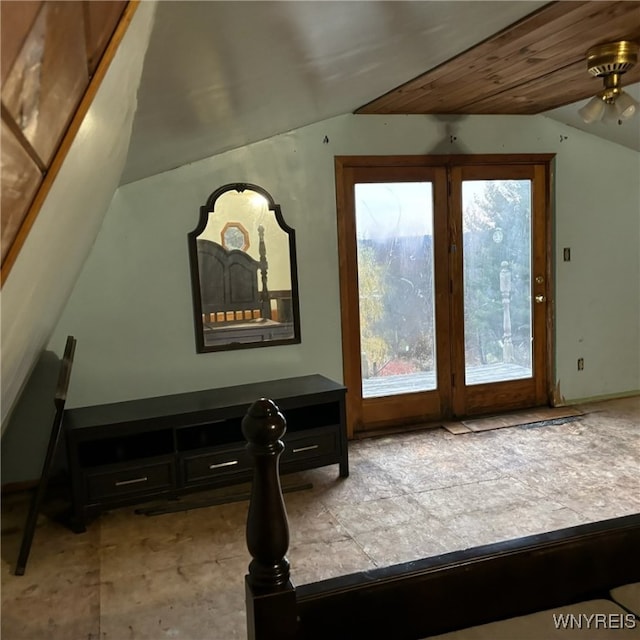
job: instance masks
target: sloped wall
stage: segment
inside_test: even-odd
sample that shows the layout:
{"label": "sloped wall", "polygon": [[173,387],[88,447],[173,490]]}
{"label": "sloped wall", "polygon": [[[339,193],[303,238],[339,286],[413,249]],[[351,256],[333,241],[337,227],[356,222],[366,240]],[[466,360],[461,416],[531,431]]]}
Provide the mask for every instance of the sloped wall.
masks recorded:
{"label": "sloped wall", "polygon": [[105,213],[118,185],[126,157],[142,66],[155,10],[155,2],[143,2],[139,7],[77,135],[53,186],[1,292],[2,389],[1,412],[3,433],[15,401],[38,358],[46,346],[78,275],[97,235]]}

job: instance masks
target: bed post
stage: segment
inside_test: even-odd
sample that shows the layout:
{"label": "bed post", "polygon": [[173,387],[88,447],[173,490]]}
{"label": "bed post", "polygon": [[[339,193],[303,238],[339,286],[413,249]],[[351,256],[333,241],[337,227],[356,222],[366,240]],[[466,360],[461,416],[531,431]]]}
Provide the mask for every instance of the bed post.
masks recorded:
{"label": "bed post", "polygon": [[247,546],[252,557],[245,583],[248,640],[293,640],[297,634],[297,620],[295,591],[290,579],[289,563],[286,557],[289,543],[288,522],[279,477],[279,458],[284,448],[282,438],[286,430],[286,422],[275,403],[266,399],[259,399],[251,405],[242,422],[243,433],[248,443],[247,448],[254,461],[254,470],[246,531]]}
{"label": "bed post", "polygon": [[264,226],[258,226],[259,242],[259,266],[261,273],[261,283],[262,287],[261,292],[261,309],[262,317],[266,319],[272,319],[271,302],[267,284],[267,276],[268,264],[266,256],[266,248],[264,238]]}

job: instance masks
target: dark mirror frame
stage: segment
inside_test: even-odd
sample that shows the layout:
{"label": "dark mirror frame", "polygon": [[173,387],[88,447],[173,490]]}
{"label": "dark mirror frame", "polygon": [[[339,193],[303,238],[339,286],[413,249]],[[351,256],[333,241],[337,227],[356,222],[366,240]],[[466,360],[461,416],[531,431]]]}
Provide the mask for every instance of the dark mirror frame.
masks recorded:
{"label": "dark mirror frame", "polygon": [[[208,198],[205,205],[200,207],[200,217],[197,227],[188,234],[188,238],[196,346],[196,352],[202,353],[301,343],[295,230],[287,225],[282,215],[280,205],[276,204],[270,194],[260,186],[249,183],[231,183],[218,188]],[[277,224],[288,236],[291,289],[291,312],[293,328],[293,338],[275,338],[250,340],[239,342],[232,341],[214,345],[206,345],[201,288],[201,277],[198,254],[198,237],[204,232],[209,220],[209,215],[215,211],[215,204],[218,198],[229,191],[241,193],[248,190],[253,191],[265,198],[268,204],[268,210],[274,214]],[[262,288],[260,294],[265,290],[268,267],[268,248],[265,253],[264,243],[261,237],[260,244],[260,257],[256,275],[261,281]],[[244,253],[241,249],[225,250],[223,246],[213,242],[227,255]],[[261,305],[270,305],[270,300],[261,298]],[[250,327],[246,332],[251,333]]]}

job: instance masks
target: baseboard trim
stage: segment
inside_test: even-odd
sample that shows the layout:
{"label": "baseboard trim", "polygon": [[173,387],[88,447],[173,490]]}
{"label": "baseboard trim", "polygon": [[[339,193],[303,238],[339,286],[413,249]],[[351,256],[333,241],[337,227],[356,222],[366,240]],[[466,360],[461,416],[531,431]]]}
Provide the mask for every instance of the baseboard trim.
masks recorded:
{"label": "baseboard trim", "polygon": [[640,396],[640,389],[631,391],[619,393],[601,395],[582,398],[565,400],[562,406],[600,402],[608,400],[621,399],[632,397]]}
{"label": "baseboard trim", "polygon": [[0,496],[8,495],[32,490],[36,488],[38,484],[39,480],[26,480],[28,481],[12,482],[4,484],[0,487]]}
{"label": "baseboard trim", "polygon": [[[6,495],[34,490],[36,489],[41,479],[37,479],[25,480],[21,481],[4,483],[0,488],[0,495]],[[54,490],[60,487],[66,487],[69,485],[69,481],[67,473],[65,469],[59,469],[52,473],[48,479],[47,486]]]}

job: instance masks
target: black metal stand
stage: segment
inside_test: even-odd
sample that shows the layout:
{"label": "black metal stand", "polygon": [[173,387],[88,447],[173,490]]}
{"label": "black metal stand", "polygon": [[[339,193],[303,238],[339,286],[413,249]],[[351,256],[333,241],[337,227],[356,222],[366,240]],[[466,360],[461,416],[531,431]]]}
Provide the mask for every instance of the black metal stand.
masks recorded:
{"label": "black metal stand", "polygon": [[14,575],[24,575],[35,531],[38,515],[47,487],[52,465],[58,444],[62,426],[62,421],[75,350],[76,340],[73,336],[68,336],[63,357],[54,400],[56,411],[51,430],[50,437],[41,475],[36,491],[32,498]]}

